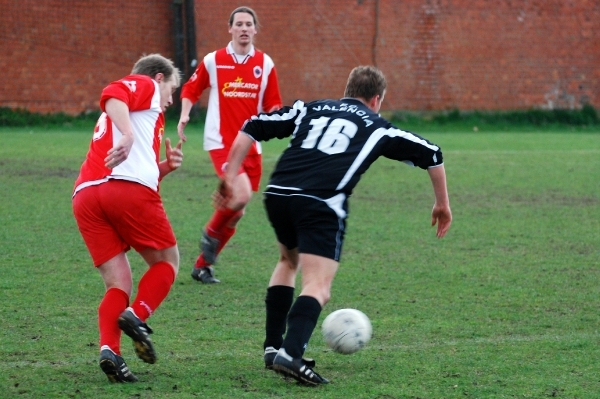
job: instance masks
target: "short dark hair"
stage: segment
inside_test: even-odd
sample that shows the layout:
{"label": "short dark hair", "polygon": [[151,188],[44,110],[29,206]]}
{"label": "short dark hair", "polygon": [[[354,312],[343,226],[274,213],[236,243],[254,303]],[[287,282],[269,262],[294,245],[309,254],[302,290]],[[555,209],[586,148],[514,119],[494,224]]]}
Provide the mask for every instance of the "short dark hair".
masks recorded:
{"label": "short dark hair", "polygon": [[344,95],[346,97],[361,98],[368,101],[377,95],[383,96],[387,86],[385,77],[379,69],[373,66],[358,66],[351,71],[348,79]]}
{"label": "short dark hair", "polygon": [[175,80],[177,87],[180,85],[181,78],[179,69],[175,67],[173,61],[159,54],[149,54],[141,57],[135,64],[131,72],[133,74],[145,75],[154,79],[157,73],[162,73],[167,81],[173,76]]}
{"label": "short dark hair", "polygon": [[233,10],[229,18],[229,26],[231,27],[233,24],[235,14],[240,13],[246,13],[250,14],[253,18],[253,21],[256,28],[258,28],[259,24],[259,23],[256,12],[251,8],[246,6],[242,6]]}

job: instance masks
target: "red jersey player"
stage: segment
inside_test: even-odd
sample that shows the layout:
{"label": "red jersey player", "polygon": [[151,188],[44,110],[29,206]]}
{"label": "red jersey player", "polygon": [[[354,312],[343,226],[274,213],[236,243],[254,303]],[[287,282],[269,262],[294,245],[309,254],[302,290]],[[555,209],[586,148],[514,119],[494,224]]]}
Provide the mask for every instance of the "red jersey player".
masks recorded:
{"label": "red jersey player", "polygon": [[[128,368],[120,353],[121,330],[132,338],[138,357],[149,364],[157,360],[149,334],[153,332],[145,322],[166,297],[175,279],[179,265],[179,253],[174,234],[165,212],[158,190],[159,182],[165,175],[180,167],[182,160],[182,140],[172,149],[169,139],[165,139],[166,159],[160,162],[160,147],[163,140],[165,123],[164,112],[173,101],[172,95],[180,82],[179,72],[171,61],[156,53],[140,58],[133,68],[131,75],[109,84],[102,92],[100,103],[103,112],[97,123],[87,155],[75,184],[73,196],[73,210],[79,229],[96,267],[104,280],[106,291],[98,309],[98,322],[100,333],[100,367],[111,382],[134,382],[138,379]],[[132,274],[126,253],[132,246],[150,266],[139,282],[136,298],[130,303],[132,288]]]}
{"label": "red jersey player", "polygon": [[[271,58],[254,47],[253,40],[258,24],[256,13],[248,7],[238,7],[231,13],[229,21],[229,32],[232,36],[232,40],[226,47],[206,55],[188,82],[183,85],[181,93],[182,107],[178,128],[179,137],[185,141],[184,129],[189,120],[189,114],[192,107],[206,88],[210,89],[204,135],[204,149],[209,151],[217,176],[222,177],[226,160],[232,143],[243,123],[246,119],[261,112],[269,112],[279,109],[282,104],[275,67]],[[249,152],[232,183],[233,197],[226,208],[217,209],[203,229],[201,242],[202,252],[198,257],[192,270],[192,278],[205,283],[218,283],[211,265],[215,263],[218,254],[233,235],[237,224],[254,191],[258,191],[262,170],[261,148],[256,144]]]}

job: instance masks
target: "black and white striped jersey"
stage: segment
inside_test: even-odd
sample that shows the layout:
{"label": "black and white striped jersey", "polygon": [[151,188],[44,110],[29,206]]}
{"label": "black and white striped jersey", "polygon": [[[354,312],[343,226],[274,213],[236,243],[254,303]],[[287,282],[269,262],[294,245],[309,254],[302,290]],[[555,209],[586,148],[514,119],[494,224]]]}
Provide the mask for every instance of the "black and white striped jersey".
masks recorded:
{"label": "black and white striped jersey", "polygon": [[349,196],[363,174],[378,157],[382,156],[425,169],[442,164],[443,160],[440,148],[427,140],[413,133],[399,129],[370,109],[359,100],[351,98],[343,98],[339,100],[321,100],[307,103],[297,100],[292,107],[287,106],[275,112],[257,115],[246,121],[241,130],[257,141],[264,141],[274,138],[292,137],[289,146],[282,154],[270,179],[268,187],[287,190],[310,192],[342,192]]}

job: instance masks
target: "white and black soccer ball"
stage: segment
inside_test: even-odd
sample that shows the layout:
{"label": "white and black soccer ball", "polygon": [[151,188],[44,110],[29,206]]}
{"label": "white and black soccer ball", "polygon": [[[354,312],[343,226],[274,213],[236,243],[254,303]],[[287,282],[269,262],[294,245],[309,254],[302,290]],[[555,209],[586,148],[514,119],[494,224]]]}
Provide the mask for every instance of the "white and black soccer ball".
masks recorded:
{"label": "white and black soccer ball", "polygon": [[348,308],[337,310],[328,315],[324,320],[322,324],[322,331],[324,339],[329,347],[336,352],[343,354],[351,354],[356,352],[362,348],[369,342],[372,332],[372,327],[369,318],[362,312],[355,309]]}

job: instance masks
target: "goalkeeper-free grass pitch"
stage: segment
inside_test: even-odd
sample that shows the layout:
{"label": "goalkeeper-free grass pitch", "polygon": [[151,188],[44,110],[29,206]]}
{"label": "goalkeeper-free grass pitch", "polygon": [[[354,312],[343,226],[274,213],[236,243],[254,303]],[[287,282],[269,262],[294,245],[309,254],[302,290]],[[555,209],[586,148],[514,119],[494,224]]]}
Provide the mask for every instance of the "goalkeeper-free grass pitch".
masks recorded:
{"label": "goalkeeper-free grass pitch", "polygon": [[[93,129],[4,129],[0,129],[0,272],[0,397],[13,398],[348,398],[424,399],[457,398],[597,398],[600,391],[600,183],[600,133],[549,131],[537,133],[452,132],[423,134],[443,148],[454,222],[446,238],[438,241],[429,220],[433,198],[426,172],[387,160],[378,161],[359,184],[350,202],[347,239],[329,305],[325,307],[305,355],[317,361],[316,371],[333,382],[317,389],[301,387],[264,368],[262,353],[265,289],[278,256],[275,239],[264,213],[260,193],[254,196],[236,235],[220,256],[216,271],[221,285],[200,285],[188,275],[197,254],[201,227],[211,214],[210,196],[217,183],[200,131],[187,131],[183,167],[162,183],[161,193],[181,249],[181,269],[170,296],[149,320],[159,360],[152,366],[138,360],[128,339],[123,339],[122,354],[141,382],[127,385],[109,384],[98,366],[96,310],[105,287],[91,263],[72,216],[70,199],[73,183],[88,146]],[[367,347],[347,357],[329,350],[318,329],[326,315],[338,308],[357,308],[369,315],[374,333]],[[263,185],[286,141],[265,142]],[[129,253],[136,280],[146,267],[137,254]],[[169,125],[166,136],[176,139],[175,124]]]}

